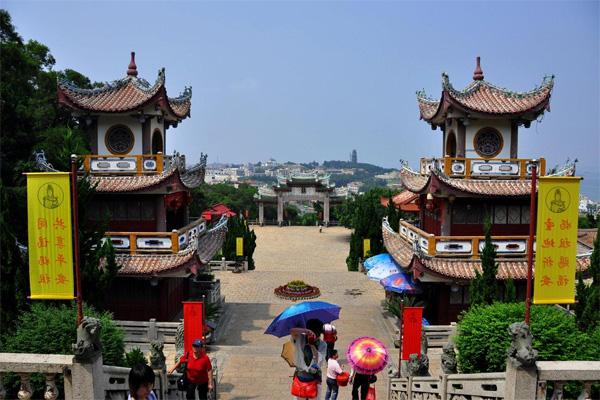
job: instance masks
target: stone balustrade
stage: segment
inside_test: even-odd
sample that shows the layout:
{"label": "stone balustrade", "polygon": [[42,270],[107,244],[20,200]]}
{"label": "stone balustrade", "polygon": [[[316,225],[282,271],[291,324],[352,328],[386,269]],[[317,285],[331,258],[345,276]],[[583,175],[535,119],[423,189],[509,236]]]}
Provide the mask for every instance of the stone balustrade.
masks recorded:
{"label": "stone balustrade", "polygon": [[[18,400],[30,400],[33,395],[33,389],[31,383],[32,374],[41,374],[46,377],[45,388],[43,395],[44,400],[54,400],[60,397],[66,400],[86,400],[94,398],[112,400],[126,400],[129,392],[128,379],[130,368],[103,365],[101,356],[91,363],[83,364],[76,361],[71,355],[14,353],[0,353],[0,399],[7,399],[7,393],[2,384],[4,376],[8,372],[17,374],[20,379],[20,389],[17,395]],[[185,394],[177,389],[177,381],[181,376],[180,372],[168,375],[165,370],[155,370],[155,380],[154,391],[159,399],[185,399]],[[217,360],[212,358],[213,372],[213,378],[217,388],[219,381]],[[62,375],[64,379],[64,393],[59,393],[56,383],[57,375]]]}
{"label": "stone balustrade", "polygon": [[[445,175],[456,178],[481,179],[497,178],[502,179],[531,179],[533,159],[503,158],[476,158],[454,157],[446,157],[444,158],[421,158],[419,172],[424,175],[429,173],[433,169],[442,170]],[[541,176],[545,175],[546,169],[546,162],[544,158],[538,159],[538,174]]]}
{"label": "stone balustrade", "polygon": [[453,374],[436,377],[421,377],[391,378],[389,385],[389,400],[418,400],[492,399],[501,399],[510,400],[529,399],[544,400],[550,397],[554,400],[563,399],[563,387],[570,382],[578,382],[582,384],[582,390],[576,399],[591,399],[591,386],[600,382],[600,361],[538,361],[531,369],[515,367],[508,363],[506,372],[471,374]]}
{"label": "stone balustrade", "polygon": [[16,373],[20,378],[20,389],[18,393],[18,399],[23,400],[27,400],[31,398],[33,394],[31,383],[31,374],[35,373],[44,374],[46,381],[44,395],[44,399],[49,400],[53,400],[57,398],[59,394],[56,384],[56,377],[59,373],[64,376],[65,399],[70,400],[66,393],[71,393],[72,387],[71,371],[73,364],[73,356],[68,355],[42,354],[8,353],[0,353],[0,399],[6,398],[6,392],[2,382],[5,373],[9,372]]}

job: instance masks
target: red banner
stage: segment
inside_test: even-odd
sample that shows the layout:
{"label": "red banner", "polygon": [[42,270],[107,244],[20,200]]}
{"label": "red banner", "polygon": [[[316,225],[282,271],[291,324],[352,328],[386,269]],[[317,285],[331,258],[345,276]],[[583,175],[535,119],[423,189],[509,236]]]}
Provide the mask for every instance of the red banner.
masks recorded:
{"label": "red banner", "polygon": [[402,355],[402,360],[408,360],[410,354],[415,354],[421,355],[422,316],[423,312],[423,307],[403,307],[403,322]]}
{"label": "red banner", "polygon": [[204,325],[203,310],[204,302],[194,301],[183,302],[184,328],[184,352],[188,352],[192,350],[192,344],[195,339],[203,339]]}

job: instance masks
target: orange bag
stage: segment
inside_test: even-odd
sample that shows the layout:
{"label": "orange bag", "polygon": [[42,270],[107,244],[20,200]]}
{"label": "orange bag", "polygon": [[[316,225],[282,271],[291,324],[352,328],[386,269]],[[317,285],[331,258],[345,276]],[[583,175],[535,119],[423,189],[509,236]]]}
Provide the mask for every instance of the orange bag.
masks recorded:
{"label": "orange bag", "polygon": [[303,382],[298,379],[297,376],[294,376],[293,381],[291,388],[291,395],[301,398],[317,398],[317,381],[315,380],[308,382]]}
{"label": "orange bag", "polygon": [[339,386],[342,387],[347,386],[347,385],[349,381],[349,373],[345,372],[341,372],[341,373],[337,375],[336,379]]}
{"label": "orange bag", "polygon": [[366,397],[366,400],[376,400],[376,393],[375,388],[374,386],[370,386]]}

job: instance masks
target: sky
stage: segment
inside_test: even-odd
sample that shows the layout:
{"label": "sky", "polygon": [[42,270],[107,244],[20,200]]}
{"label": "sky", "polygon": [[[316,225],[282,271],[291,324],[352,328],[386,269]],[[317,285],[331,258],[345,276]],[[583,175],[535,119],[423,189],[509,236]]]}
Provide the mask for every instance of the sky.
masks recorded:
{"label": "sky", "polygon": [[600,200],[600,43],[599,2],[557,1],[494,2],[372,1],[300,2],[98,1],[3,1],[1,6],[11,13],[15,27],[25,39],[35,39],[47,45],[56,59],[56,69],[72,68],[97,81],[111,81],[125,76],[130,51],[135,51],[139,76],[153,83],[160,68],[165,67],[168,95],[175,97],[188,85],[193,88],[191,117],[167,132],[167,152],[180,151],[191,161],[198,159],[201,152],[208,153],[210,162],[253,162],[274,158],[279,161],[309,162],[336,159],[347,160],[352,149],[358,149],[358,160],[396,169],[403,158],[416,168],[420,157],[441,156],[441,130],[433,131],[419,116],[415,92],[424,88],[430,97],[440,98],[442,72],[448,73],[455,88],[463,88],[471,82],[476,56],[480,56],[486,81],[514,91],[527,91],[539,85],[545,75],[556,75],[550,111],[529,129],[520,128],[519,157],[545,157],[549,166],[563,163],[568,158],[579,158],[578,172],[584,176],[584,193]]}

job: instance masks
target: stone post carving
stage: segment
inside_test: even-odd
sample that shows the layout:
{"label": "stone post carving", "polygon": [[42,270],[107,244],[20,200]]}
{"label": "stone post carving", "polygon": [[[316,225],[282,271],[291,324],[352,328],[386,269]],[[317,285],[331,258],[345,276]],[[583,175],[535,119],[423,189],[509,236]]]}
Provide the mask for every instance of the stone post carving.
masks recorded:
{"label": "stone post carving", "polygon": [[104,379],[103,362],[100,340],[101,323],[98,319],[89,317],[84,317],[82,322],[77,329],[77,342],[73,346],[74,357],[71,372],[72,399],[105,398],[103,383]]}
{"label": "stone post carving", "polygon": [[532,346],[532,342],[533,338],[528,325],[522,322],[510,324],[508,331],[511,336],[511,344],[508,351],[508,357],[506,369],[506,391],[505,400],[527,399],[536,397],[537,381],[537,370],[535,364],[538,352]]}
{"label": "stone post carving", "polygon": [[180,359],[183,354],[184,350],[184,325],[182,320],[179,325],[178,324],[177,329],[175,337],[175,363]]}
{"label": "stone post carving", "polygon": [[443,348],[443,352],[441,356],[441,360],[442,368],[444,374],[457,374],[457,365],[456,354],[454,349],[454,345],[451,343],[447,343]]}
{"label": "stone post carving", "polygon": [[164,370],[166,367],[166,358],[163,351],[164,347],[164,343],[161,341],[151,341],[150,344],[150,352],[151,350],[150,359],[150,365],[152,369],[159,370]]}
{"label": "stone post carving", "polygon": [[89,317],[84,317],[81,323],[77,329],[77,343],[72,346],[76,361],[84,363],[92,361],[97,355],[101,354],[101,347],[100,338],[101,324],[98,319]]}

